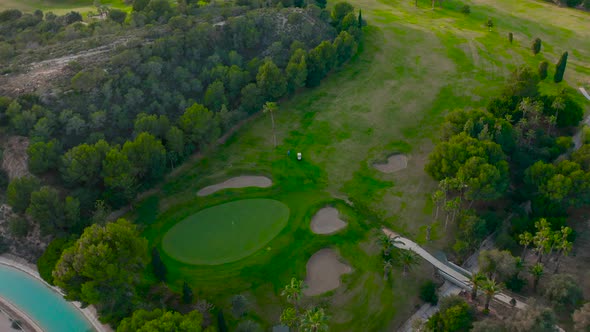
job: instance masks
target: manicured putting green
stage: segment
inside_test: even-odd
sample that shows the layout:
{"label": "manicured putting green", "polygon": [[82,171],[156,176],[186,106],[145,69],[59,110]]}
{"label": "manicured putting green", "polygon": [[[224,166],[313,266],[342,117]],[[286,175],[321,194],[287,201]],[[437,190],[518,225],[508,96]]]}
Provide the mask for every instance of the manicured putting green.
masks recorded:
{"label": "manicured putting green", "polygon": [[250,255],[263,247],[279,233],[286,226],[289,216],[289,208],[284,204],[278,201],[270,199],[246,199],[219,205],[203,210],[181,221],[168,231],[163,238],[163,249],[170,256],[184,263],[200,265],[216,265],[235,261]]}

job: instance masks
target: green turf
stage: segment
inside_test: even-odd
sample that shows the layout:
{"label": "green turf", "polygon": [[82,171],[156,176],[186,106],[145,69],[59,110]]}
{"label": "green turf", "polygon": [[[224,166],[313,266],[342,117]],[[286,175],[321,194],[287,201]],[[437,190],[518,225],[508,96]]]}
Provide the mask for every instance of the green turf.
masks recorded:
{"label": "green turf", "polygon": [[[293,276],[305,278],[305,263],[317,250],[326,247],[336,248],[355,271],[343,277],[342,284],[337,290],[307,301],[325,306],[330,316],[330,331],[395,331],[415,309],[420,282],[432,275],[432,268],[426,264],[417,268],[405,279],[396,267],[397,277],[384,282],[381,261],[375,243],[378,226],[385,225],[419,242],[424,242],[426,226],[432,222],[430,194],[436,185],[422,169],[437,139],[443,117],[452,109],[485,107],[489,99],[500,91],[509,72],[522,63],[536,68],[541,59],[550,62],[550,76],[542,85],[542,92],[552,92],[568,84],[574,87],[589,81],[590,48],[584,47],[590,39],[590,14],[531,0],[480,0],[466,1],[444,0],[442,9],[430,10],[430,0],[420,0],[418,9],[411,0],[350,0],[368,22],[361,53],[343,68],[334,72],[317,88],[303,91],[279,105],[275,118],[279,146],[274,149],[269,117],[262,115],[240,130],[223,146],[205,153],[202,159],[188,161],[168,178],[155,199],[147,200],[136,209],[138,222],[146,224],[144,234],[152,245],[161,245],[163,235],[178,222],[205,208],[244,198],[273,198],[285,203],[291,212],[287,226],[268,244],[273,250],[262,249],[239,261],[215,266],[195,266],[179,262],[164,254],[172,287],[179,289],[186,279],[205,298],[222,308],[229,308],[231,295],[244,293],[252,303],[251,317],[268,327],[279,321],[280,309],[287,304],[279,295],[281,287]],[[273,188],[240,189],[198,198],[196,192],[201,188],[237,175],[261,173],[273,178]],[[336,205],[349,227],[329,237],[310,233],[309,223],[315,212],[327,204]],[[383,174],[371,167],[373,162],[383,160],[393,152],[409,155],[408,168],[397,173]],[[556,85],[551,80],[555,63],[563,50],[571,50],[564,82]],[[543,39],[543,50],[535,57],[529,48],[535,37]],[[287,159],[287,150],[303,152],[303,162]],[[464,3],[470,4],[472,12],[468,17],[459,11]],[[443,248],[445,233],[440,229],[441,239],[432,250]],[[491,32],[484,25],[490,16],[496,25]],[[514,44],[509,44],[507,34],[514,32]]]}
{"label": "green turf", "polygon": [[[61,15],[71,11],[76,11],[81,13],[96,12],[96,8],[94,5],[94,0],[0,0],[0,10],[11,9],[18,9],[27,12],[31,12],[38,9],[48,12],[50,11],[56,14]],[[109,7],[121,9],[128,11],[131,7],[124,4],[124,0],[102,0],[100,3]]]}
{"label": "green turf", "polygon": [[182,262],[192,264],[216,265],[236,261],[249,255],[262,248],[280,232],[286,226],[289,216],[289,208],[284,204],[278,201],[269,199],[248,199],[230,202],[205,209],[189,217],[175,225],[164,237],[162,243],[163,248],[168,255]]}

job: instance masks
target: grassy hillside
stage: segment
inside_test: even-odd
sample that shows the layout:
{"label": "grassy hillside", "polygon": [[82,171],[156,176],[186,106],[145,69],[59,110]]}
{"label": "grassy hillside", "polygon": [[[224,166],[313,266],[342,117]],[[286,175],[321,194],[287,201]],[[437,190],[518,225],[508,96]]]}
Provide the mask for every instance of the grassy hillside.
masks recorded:
{"label": "grassy hillside", "polygon": [[[31,12],[37,9],[40,9],[44,11],[50,11],[56,14],[64,14],[70,11],[77,11],[81,13],[85,13],[91,11],[96,11],[93,0],[0,0],[0,10],[13,9],[18,9],[27,12]],[[129,9],[130,7],[125,5],[123,0],[100,0],[101,4],[114,8],[125,9]]]}
{"label": "grassy hillside", "polygon": [[[435,184],[422,169],[437,137],[441,119],[451,109],[484,107],[490,97],[498,93],[508,73],[518,65],[527,64],[535,68],[542,59],[554,64],[564,50],[570,51],[570,58],[565,79],[574,88],[589,79],[590,49],[581,47],[590,39],[589,14],[534,1],[490,0],[470,0],[471,15],[460,13],[463,3],[445,0],[442,8],[430,10],[430,1],[421,0],[417,9],[412,1],[353,0],[354,7],[361,7],[369,25],[365,30],[363,52],[341,71],[334,73],[317,89],[302,92],[291,100],[281,103],[279,112],[275,115],[279,146],[273,149],[269,118],[263,115],[248,124],[223,146],[186,165],[169,177],[161,192],[145,201],[138,209],[139,221],[149,222],[145,235],[158,246],[165,231],[182,218],[205,207],[229,200],[248,197],[271,197],[285,202],[293,212],[289,225],[269,246],[274,250],[260,252],[239,262],[213,267],[190,266],[165,258],[178,287],[184,279],[198,286],[201,295],[225,306],[232,294],[244,292],[253,299],[261,320],[272,323],[278,321],[279,289],[293,275],[304,278],[306,261],[318,248],[335,246],[356,272],[345,278],[343,288],[314,300],[329,305],[333,331],[391,331],[412,312],[419,280],[430,273],[430,267],[421,266],[405,279],[399,276],[391,283],[382,281],[382,270],[374,241],[376,231],[370,230],[382,223],[423,243],[426,227],[431,221],[431,204],[428,198]],[[239,190],[219,194],[206,198],[196,198],[197,189],[220,179],[243,172],[269,174],[277,185],[271,190]],[[341,206],[354,226],[343,233],[332,237],[313,236],[309,231],[309,220],[318,207],[330,202]],[[381,174],[371,166],[397,151],[409,155],[408,169],[392,174]],[[543,50],[534,57],[529,47],[535,37],[543,38]],[[303,152],[304,163],[292,163],[287,157],[287,150]],[[551,79],[554,68],[551,64],[549,76],[542,88],[549,92],[567,84],[555,85]],[[348,208],[332,197],[351,200],[355,209]],[[484,24],[491,17],[495,25],[491,32]],[[509,32],[514,32],[514,43],[510,44],[507,37]],[[436,246],[445,244],[442,238]]]}

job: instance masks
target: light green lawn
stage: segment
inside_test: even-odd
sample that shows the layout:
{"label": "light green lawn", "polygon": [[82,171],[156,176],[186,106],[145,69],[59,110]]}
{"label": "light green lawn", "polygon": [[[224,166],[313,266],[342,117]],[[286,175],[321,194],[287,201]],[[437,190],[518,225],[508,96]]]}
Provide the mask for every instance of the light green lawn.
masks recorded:
{"label": "light green lawn", "polygon": [[[273,148],[269,117],[262,116],[243,128],[223,146],[207,153],[204,159],[189,161],[171,176],[157,195],[148,199],[138,209],[138,222],[147,224],[145,234],[152,244],[160,245],[163,232],[185,217],[204,208],[240,198],[273,198],[285,203],[291,211],[288,225],[269,244],[271,251],[261,250],[240,261],[213,267],[180,264],[164,256],[177,288],[186,279],[205,297],[226,308],[232,294],[245,293],[253,303],[254,319],[270,324],[277,322],[282,302],[278,297],[281,288],[292,276],[305,278],[305,263],[312,254],[323,247],[335,247],[355,272],[345,276],[340,289],[314,299],[315,303],[325,304],[331,316],[331,331],[386,331],[395,329],[415,308],[419,284],[431,275],[432,269],[426,265],[419,266],[405,279],[398,268],[396,279],[385,282],[382,277],[382,267],[375,241],[378,226],[385,225],[422,243],[426,227],[431,221],[432,206],[428,199],[436,184],[422,170],[438,136],[440,123],[447,112],[455,108],[482,107],[499,92],[508,73],[518,65],[527,64],[535,67],[543,58],[554,64],[564,49],[571,52],[565,79],[572,87],[587,81],[590,59],[588,44],[590,15],[532,0],[472,0],[472,15],[466,16],[458,12],[463,3],[445,0],[442,9],[430,10],[430,1],[422,0],[418,9],[408,0],[352,0],[353,5],[361,8],[368,23],[362,52],[341,70],[333,73],[316,89],[302,91],[288,101],[280,103],[280,110],[275,114],[279,147]],[[221,192],[203,199],[195,194],[200,188],[235,175],[253,172],[271,176],[275,185],[270,189],[246,189]],[[317,236],[310,232],[309,223],[314,213],[325,204],[337,205],[350,227],[332,236]],[[409,155],[408,168],[394,174],[381,174],[371,166],[396,151]],[[529,46],[537,36],[544,40],[542,53],[534,57]],[[541,88],[551,93],[567,83],[555,84],[550,81],[554,68],[551,64],[550,76]],[[303,162],[287,159],[287,150],[303,152]],[[492,16],[496,26],[491,32],[483,25]],[[515,44],[508,44],[508,31],[515,34]],[[440,248],[447,242],[442,238],[434,245]],[[353,201],[353,207],[333,197]]]}
{"label": "light green lawn", "polygon": [[181,221],[168,231],[162,241],[162,247],[167,254],[185,263],[194,264],[214,265],[232,262],[248,256],[262,248],[284,228],[289,218],[289,210],[287,206],[276,200],[264,199],[249,199],[235,201],[215,206],[198,212]]}
{"label": "light green lawn", "polygon": [[[40,9],[45,12],[49,12],[50,11],[56,14],[61,15],[71,11],[76,11],[82,13],[86,13],[91,11],[96,12],[96,8],[93,0],[0,0],[0,10],[11,9],[18,9],[27,12],[31,12],[37,9]],[[101,4],[114,8],[116,8],[128,10],[130,7],[124,4],[123,0],[101,0]]]}

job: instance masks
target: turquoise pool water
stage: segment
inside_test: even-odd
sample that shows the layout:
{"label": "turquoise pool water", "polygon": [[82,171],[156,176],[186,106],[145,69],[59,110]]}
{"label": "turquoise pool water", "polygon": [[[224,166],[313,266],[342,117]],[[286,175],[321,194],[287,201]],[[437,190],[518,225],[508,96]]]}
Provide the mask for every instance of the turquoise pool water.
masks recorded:
{"label": "turquoise pool water", "polygon": [[63,299],[63,297],[55,292],[40,281],[17,269],[0,264],[0,296],[4,298],[16,306],[34,320],[45,332],[79,332],[94,331],[91,324],[86,319],[72,304]]}

